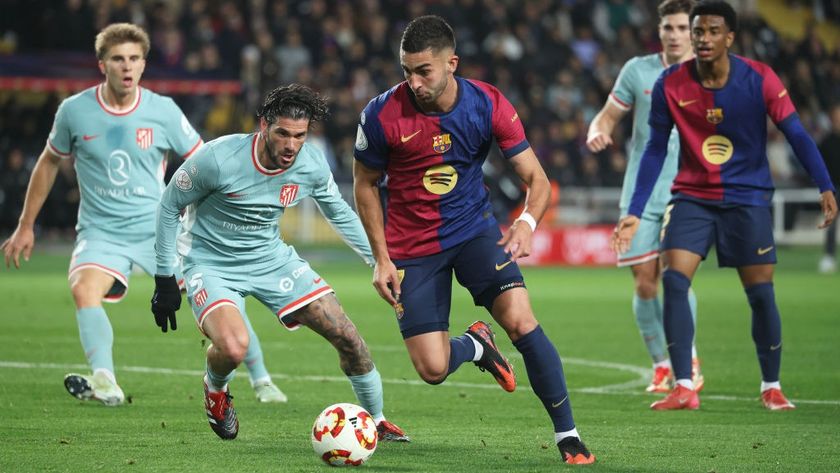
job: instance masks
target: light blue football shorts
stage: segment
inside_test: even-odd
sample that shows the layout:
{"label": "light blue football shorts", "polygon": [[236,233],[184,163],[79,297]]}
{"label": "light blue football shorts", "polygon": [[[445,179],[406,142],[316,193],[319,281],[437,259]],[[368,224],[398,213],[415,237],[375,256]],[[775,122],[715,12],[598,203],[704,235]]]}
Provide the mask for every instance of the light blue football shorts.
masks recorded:
{"label": "light blue football shorts", "polygon": [[[662,223],[662,215],[655,215],[643,214],[637,231],[627,252],[618,256],[617,266],[621,267],[637,265],[658,258],[660,251],[660,242]],[[626,215],[626,209],[622,209],[622,215]]]}
{"label": "light blue football shorts", "polygon": [[[68,279],[77,272],[84,269],[95,269],[112,276],[115,280],[111,288],[103,298],[104,302],[116,303],[122,300],[128,292],[129,277],[134,267],[139,267],[149,275],[154,275],[155,265],[155,254],[154,249],[155,237],[152,233],[148,238],[132,242],[118,242],[108,239],[104,236],[81,232],[77,237],[71,258],[68,273]],[[175,276],[183,289],[183,280],[179,271]]]}
{"label": "light blue football shorts", "polygon": [[274,313],[283,326],[290,330],[299,329],[299,323],[290,315],[295,311],[334,291],[293,249],[290,257],[268,262],[257,267],[249,266],[242,271],[237,271],[216,266],[212,267],[193,262],[185,265],[184,270],[188,300],[191,306],[199,328],[203,332],[203,324],[209,314],[219,307],[230,305],[237,307],[241,313],[244,306],[244,298],[249,295],[253,296]]}

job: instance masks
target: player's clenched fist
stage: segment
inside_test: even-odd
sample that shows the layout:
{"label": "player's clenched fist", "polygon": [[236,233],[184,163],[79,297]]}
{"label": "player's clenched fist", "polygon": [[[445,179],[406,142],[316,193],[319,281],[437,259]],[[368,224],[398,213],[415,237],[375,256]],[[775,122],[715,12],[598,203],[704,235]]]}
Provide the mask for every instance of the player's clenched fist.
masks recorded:
{"label": "player's clenched fist", "polygon": [[586,145],[590,152],[596,153],[604,150],[609,146],[613,144],[612,140],[610,136],[606,134],[598,132],[591,135],[587,137]]}

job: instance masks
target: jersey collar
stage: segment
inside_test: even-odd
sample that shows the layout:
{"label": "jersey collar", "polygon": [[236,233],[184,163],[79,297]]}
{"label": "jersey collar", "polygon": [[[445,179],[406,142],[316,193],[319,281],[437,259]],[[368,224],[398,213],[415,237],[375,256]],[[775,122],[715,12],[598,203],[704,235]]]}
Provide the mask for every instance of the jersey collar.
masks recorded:
{"label": "jersey collar", "polygon": [[273,170],[265,168],[259,161],[258,156],[258,150],[257,146],[259,139],[259,133],[255,133],[252,142],[252,162],[255,168],[262,174],[270,176],[275,176],[283,173],[286,169],[277,169]]}
{"label": "jersey collar", "polygon": [[138,107],[141,99],[142,89],[139,85],[137,88],[137,94],[134,103],[126,110],[118,110],[108,106],[103,94],[103,84],[99,84],[96,89],[95,93],[97,101],[104,111],[112,115],[119,116],[125,116],[135,111]]}

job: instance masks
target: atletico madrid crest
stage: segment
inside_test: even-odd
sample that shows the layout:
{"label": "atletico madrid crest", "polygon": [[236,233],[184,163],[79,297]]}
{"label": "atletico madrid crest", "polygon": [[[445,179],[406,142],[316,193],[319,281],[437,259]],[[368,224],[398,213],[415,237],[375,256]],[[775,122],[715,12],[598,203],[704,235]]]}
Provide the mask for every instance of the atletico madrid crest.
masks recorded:
{"label": "atletico madrid crest", "polygon": [[446,134],[437,135],[433,137],[433,148],[435,152],[442,154],[448,151],[452,147],[451,141],[450,134],[446,133]]}
{"label": "atletico madrid crest", "polygon": [[136,141],[139,147],[145,150],[149,148],[153,143],[153,128],[136,128]]}
{"label": "atletico madrid crest", "polygon": [[193,299],[196,305],[200,307],[202,306],[206,303],[208,295],[206,289],[201,289],[199,292],[194,295]]}
{"label": "atletico madrid crest", "polygon": [[279,201],[282,206],[286,207],[293,203],[295,198],[298,193],[299,186],[295,184],[287,184],[282,186],[280,193]]}

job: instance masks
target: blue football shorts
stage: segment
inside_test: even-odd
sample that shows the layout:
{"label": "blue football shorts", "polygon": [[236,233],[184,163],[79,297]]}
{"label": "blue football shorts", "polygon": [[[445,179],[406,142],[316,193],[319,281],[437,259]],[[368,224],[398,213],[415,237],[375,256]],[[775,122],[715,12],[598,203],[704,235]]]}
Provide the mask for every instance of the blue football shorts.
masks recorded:
{"label": "blue football shorts", "polygon": [[334,291],[292,248],[290,257],[276,258],[272,261],[262,262],[259,266],[251,265],[240,270],[233,268],[203,265],[199,262],[191,262],[183,267],[188,299],[199,328],[203,333],[203,324],[209,314],[218,308],[227,305],[236,306],[242,313],[244,308],[244,298],[249,295],[254,297],[275,314],[283,326],[290,330],[299,329],[299,324],[292,315],[297,310]]}
{"label": "blue football shorts", "polygon": [[[129,277],[134,268],[138,267],[148,274],[153,275],[156,267],[154,247],[155,239],[154,234],[134,242],[114,241],[105,236],[92,232],[82,231],[77,237],[71,258],[68,273],[68,279],[77,272],[84,269],[95,269],[112,276],[115,280],[111,288],[102,299],[106,302],[118,302],[124,298],[128,291]],[[183,282],[180,272],[176,272],[176,276],[181,286]]]}
{"label": "blue football shorts", "polygon": [[744,266],[777,263],[773,232],[772,215],[769,207],[740,205],[722,206],[703,204],[692,200],[678,199],[671,202],[666,209],[663,222],[662,250],[679,249],[687,250],[699,255],[705,259],[712,244],[717,248],[718,267],[740,267]]}
{"label": "blue football shorts", "polygon": [[489,313],[497,296],[503,292],[518,287],[525,287],[523,277],[517,263],[510,261],[509,256],[497,242],[502,236],[498,227],[493,226],[469,240],[436,254],[417,258],[394,260],[401,279],[401,307],[395,311],[403,339],[420,334],[441,331],[448,331],[451,302],[452,277],[453,271],[459,284],[469,290],[476,306],[485,306]]}

